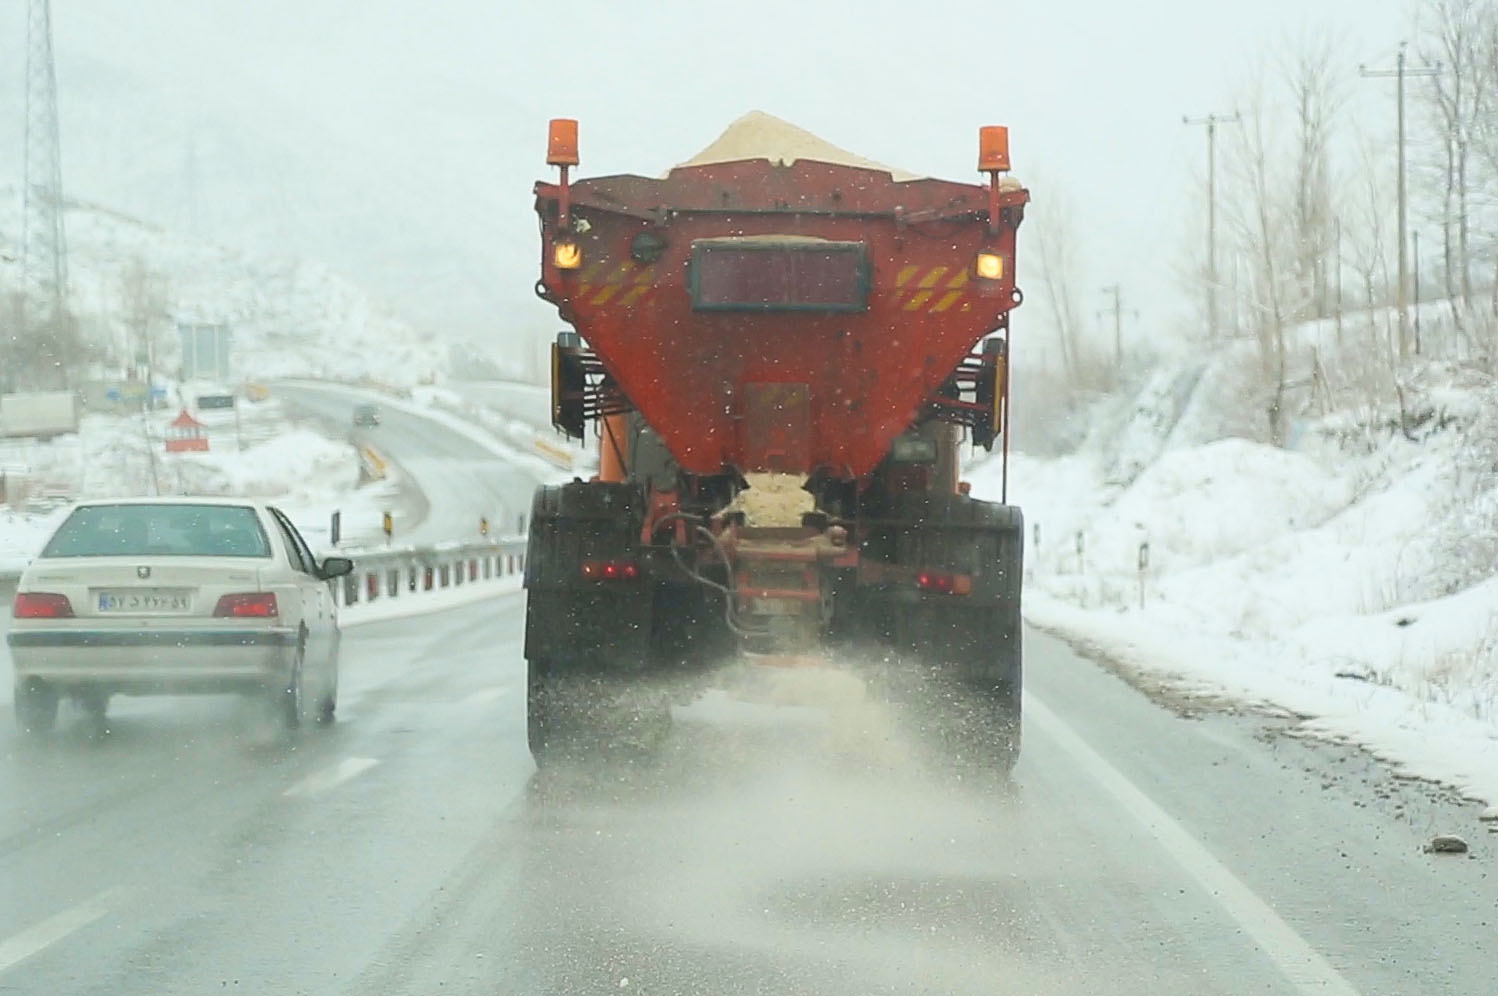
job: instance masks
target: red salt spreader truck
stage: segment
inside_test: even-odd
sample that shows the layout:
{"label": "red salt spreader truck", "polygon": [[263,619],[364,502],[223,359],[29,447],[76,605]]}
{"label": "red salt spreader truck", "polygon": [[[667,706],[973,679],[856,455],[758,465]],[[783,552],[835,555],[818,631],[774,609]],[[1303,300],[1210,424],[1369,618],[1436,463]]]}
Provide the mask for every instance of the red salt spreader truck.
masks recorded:
{"label": "red salt spreader truck", "polygon": [[[785,667],[825,660],[838,642],[877,647],[924,691],[940,720],[942,749],[1002,771],[1014,764],[1020,741],[1022,517],[1018,507],[973,499],[958,475],[963,437],[989,450],[1006,435],[1009,313],[1022,299],[1015,282],[1016,233],[1030,195],[1010,178],[1007,129],[981,128],[978,160],[987,184],[896,178],[887,170],[806,159],[757,158],[677,167],[660,179],[625,174],[577,181],[577,122],[551,121],[547,163],[560,168],[560,180],[535,186],[542,241],[542,275],[536,289],[568,326],[552,349],[552,422],[569,437],[599,435],[599,476],[536,491],[526,564],[529,745],[538,764],[669,724],[672,699],[727,661]],[[793,481],[792,518],[745,499]]]}

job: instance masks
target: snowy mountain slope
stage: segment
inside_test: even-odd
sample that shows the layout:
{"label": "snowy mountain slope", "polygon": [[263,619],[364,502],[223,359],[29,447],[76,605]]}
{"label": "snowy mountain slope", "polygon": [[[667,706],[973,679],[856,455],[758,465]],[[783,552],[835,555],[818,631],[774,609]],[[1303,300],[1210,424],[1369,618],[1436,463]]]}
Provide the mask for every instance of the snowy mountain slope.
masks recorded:
{"label": "snowy mountain slope", "polygon": [[[508,301],[528,302],[534,253],[492,238],[491,226],[472,222],[476,204],[501,195],[472,183],[433,182],[419,173],[435,147],[466,158],[470,178],[483,171],[484,157],[457,149],[436,123],[391,99],[415,81],[392,79],[385,93],[360,92],[346,65],[359,52],[338,48],[336,16],[316,14],[305,4],[258,4],[238,10],[157,1],[129,6],[85,2],[58,7],[53,13],[65,190],[72,199],[108,203],[149,222],[264,254],[320,259],[387,295],[406,319],[433,333],[460,326],[476,332]],[[22,111],[20,80],[0,89],[0,183],[19,183]],[[22,65],[25,11],[0,13],[0,65]],[[491,274],[524,261],[526,271],[507,284]],[[514,190],[519,213],[527,208],[528,181]],[[306,25],[320,20],[328,23],[308,35]],[[421,99],[407,92],[401,102]]]}
{"label": "snowy mountain slope", "polygon": [[[236,373],[252,379],[290,375],[373,379],[406,385],[440,370],[443,353],[354,283],[319,263],[231,250],[183,237],[100,207],[71,207],[67,212],[71,300],[75,311],[85,322],[100,325],[108,344],[123,349],[127,339],[125,274],[138,261],[164,281],[167,308],[172,318],[192,322],[227,322],[233,329]],[[0,287],[19,285],[19,219],[15,190],[0,188]],[[179,346],[171,318],[160,323],[156,334],[160,369],[174,369]]]}

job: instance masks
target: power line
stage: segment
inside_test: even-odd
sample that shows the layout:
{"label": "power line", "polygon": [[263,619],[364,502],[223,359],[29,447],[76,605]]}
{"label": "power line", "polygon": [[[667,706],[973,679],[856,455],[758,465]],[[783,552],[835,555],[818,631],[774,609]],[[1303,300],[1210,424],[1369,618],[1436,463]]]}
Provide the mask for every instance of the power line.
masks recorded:
{"label": "power line", "polygon": [[1364,78],[1395,78],[1397,82],[1397,119],[1398,285],[1396,293],[1396,305],[1399,315],[1399,353],[1401,360],[1407,357],[1409,350],[1409,317],[1407,305],[1408,279],[1407,245],[1408,237],[1406,171],[1405,84],[1406,76],[1433,77],[1442,72],[1439,66],[1410,69],[1407,65],[1407,43],[1401,41],[1394,69],[1369,70],[1365,65],[1358,68]]}
{"label": "power line", "polygon": [[1208,268],[1207,278],[1209,327],[1211,336],[1214,341],[1219,337],[1219,328],[1217,299],[1219,282],[1216,260],[1215,138],[1218,124],[1238,123],[1242,116],[1236,111],[1230,115],[1209,114],[1203,117],[1193,118],[1183,115],[1182,122],[1187,125],[1204,126],[1206,131],[1208,156],[1208,234],[1207,238]]}

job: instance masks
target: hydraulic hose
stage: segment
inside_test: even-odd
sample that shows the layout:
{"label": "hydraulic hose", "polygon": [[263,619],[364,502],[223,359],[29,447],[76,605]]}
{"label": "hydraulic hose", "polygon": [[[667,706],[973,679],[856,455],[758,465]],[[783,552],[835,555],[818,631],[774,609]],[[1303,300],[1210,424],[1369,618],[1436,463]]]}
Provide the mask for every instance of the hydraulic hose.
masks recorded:
{"label": "hydraulic hose", "polygon": [[706,540],[727,568],[727,583],[723,584],[702,574],[695,566],[687,564],[681,555],[681,547],[672,535],[670,546],[673,559],[682,572],[697,582],[722,593],[725,597],[725,621],[730,630],[743,639],[765,635],[761,632],[747,626],[737,618],[738,594],[728,555],[719,538],[709,529],[702,525],[700,517],[682,512],[676,512],[664,517],[655,524],[656,531],[669,522],[684,521],[691,526],[694,534]]}

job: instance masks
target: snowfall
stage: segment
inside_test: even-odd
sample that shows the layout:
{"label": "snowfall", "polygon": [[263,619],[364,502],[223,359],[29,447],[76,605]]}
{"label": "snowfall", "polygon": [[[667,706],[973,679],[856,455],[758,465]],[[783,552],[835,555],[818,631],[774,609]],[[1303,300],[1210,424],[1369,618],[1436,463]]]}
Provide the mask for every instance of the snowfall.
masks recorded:
{"label": "snowfall", "polygon": [[[1254,364],[1247,342],[1202,355],[1157,356],[1132,392],[1075,412],[1074,446],[1065,457],[1015,453],[1009,468],[1010,496],[1027,514],[1026,616],[1033,625],[1063,635],[1145,685],[1274,711],[1291,719],[1299,733],[1360,744],[1410,776],[1432,779],[1494,806],[1498,799],[1498,391],[1457,364],[1425,363],[1405,384],[1418,424],[1401,432],[1390,391],[1357,390],[1378,377],[1352,360],[1369,351],[1353,336],[1341,353],[1325,324],[1299,330],[1293,344],[1301,383],[1311,346],[1345,379],[1327,375],[1316,398],[1299,398],[1287,446],[1267,443],[1244,376]],[[244,375],[257,378],[316,377],[377,384],[391,404],[409,404],[486,443],[497,456],[566,475],[591,473],[585,452],[546,434],[543,417],[509,407],[502,414],[476,402],[460,385],[433,386],[434,347],[352,283],[316,264],[248,255],[187,241],[100,209],[77,208],[68,219],[77,300],[95,315],[119,315],[122,267],[134,257],[170,277],[169,295],[182,317],[231,322]],[[148,416],[86,415],[78,433],[51,444],[0,443],[0,466],[11,474],[12,501],[0,507],[0,574],[12,573],[37,553],[70,498],[157,491],[252,495],[277,501],[325,551],[328,517],[338,508],[351,547],[372,540],[381,514],[419,482],[361,479],[357,447],[293,418],[273,400],[243,406],[237,427],[230,414],[202,413],[211,443],[208,453],[166,455],[161,440],[175,405]],[[1001,467],[992,459],[969,470],[976,496],[999,498]]]}
{"label": "snowfall", "polygon": [[[1082,444],[1067,455],[1047,459],[1015,453],[1009,465],[1009,499],[1027,510],[1025,616],[1033,626],[1060,634],[1144,686],[1258,707],[1289,717],[1297,734],[1360,744],[1405,775],[1437,781],[1498,810],[1498,435],[1498,393],[1489,381],[1449,364],[1428,362],[1406,383],[1410,433],[1401,430],[1396,407],[1367,401],[1367,392],[1324,374],[1319,393],[1305,398],[1285,448],[1263,443],[1243,374],[1254,362],[1245,343],[1210,354],[1162,360],[1130,397],[1099,401],[1083,414]],[[990,459],[969,472],[975,495],[998,499],[1003,482],[1000,463]],[[1322,358],[1338,355],[1329,327],[1299,329],[1298,346],[1316,345]],[[1341,355],[1352,356],[1361,347],[1348,341]]]}
{"label": "snowfall", "polygon": [[[232,329],[235,369],[239,376],[262,379],[295,376],[369,382],[405,388],[436,374],[445,363],[447,351],[400,319],[386,303],[348,278],[313,260],[236,250],[195,239],[96,205],[69,204],[66,214],[70,303],[86,335],[122,349],[131,337],[123,317],[132,311],[128,287],[133,269],[141,266],[159,288],[170,316],[155,330],[161,369],[175,369],[179,348],[173,322],[227,324]],[[14,189],[0,185],[0,287],[20,285],[20,199]]]}

